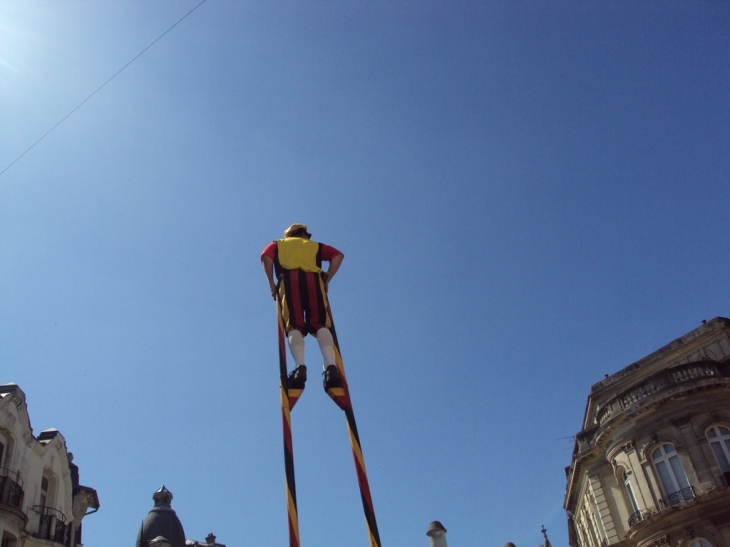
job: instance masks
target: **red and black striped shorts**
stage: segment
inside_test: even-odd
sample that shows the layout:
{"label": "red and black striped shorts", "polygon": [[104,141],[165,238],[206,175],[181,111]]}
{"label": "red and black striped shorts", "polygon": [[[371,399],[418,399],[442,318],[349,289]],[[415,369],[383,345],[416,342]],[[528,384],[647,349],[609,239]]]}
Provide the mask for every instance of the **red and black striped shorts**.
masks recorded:
{"label": "red and black striped shorts", "polygon": [[286,270],[280,275],[278,288],[282,311],[282,315],[286,332],[296,329],[305,334],[315,334],[321,328],[331,328],[332,324],[327,296],[324,288],[324,284],[320,274],[316,272],[308,272],[298,269]]}

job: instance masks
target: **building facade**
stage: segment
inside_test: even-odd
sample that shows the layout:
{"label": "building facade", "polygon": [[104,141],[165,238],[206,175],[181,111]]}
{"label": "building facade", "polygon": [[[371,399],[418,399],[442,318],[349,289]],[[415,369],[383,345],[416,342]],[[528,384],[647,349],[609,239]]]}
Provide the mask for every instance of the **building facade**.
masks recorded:
{"label": "building facade", "polygon": [[591,387],[581,432],[577,434],[571,465],[566,469],[567,485],[564,506],[568,515],[569,543],[573,547],[730,547],[730,381],[730,319],[717,317]]}
{"label": "building facade", "polygon": [[72,463],[73,456],[67,449],[65,440],[58,430],[50,429],[41,432],[37,437],[33,435],[24,392],[15,384],[0,385],[0,529],[1,547],[81,547],[81,524],[84,516],[99,509],[98,497],[95,489],[80,485],[78,467]]}

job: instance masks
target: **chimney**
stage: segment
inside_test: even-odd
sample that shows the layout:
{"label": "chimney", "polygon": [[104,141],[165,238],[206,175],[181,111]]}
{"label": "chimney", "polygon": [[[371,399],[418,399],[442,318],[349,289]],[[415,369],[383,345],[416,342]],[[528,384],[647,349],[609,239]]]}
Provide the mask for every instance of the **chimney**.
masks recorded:
{"label": "chimney", "polygon": [[430,547],[448,547],[446,537],[446,533],[447,531],[439,521],[434,521],[429,524],[428,529],[426,533],[430,540]]}

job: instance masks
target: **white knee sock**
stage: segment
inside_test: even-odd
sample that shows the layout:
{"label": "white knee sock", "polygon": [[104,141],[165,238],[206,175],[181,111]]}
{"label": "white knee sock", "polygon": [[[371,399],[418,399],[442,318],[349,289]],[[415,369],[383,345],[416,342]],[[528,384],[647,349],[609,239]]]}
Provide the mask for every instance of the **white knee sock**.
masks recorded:
{"label": "white knee sock", "polygon": [[328,365],[334,364],[334,341],[331,333],[328,328],[322,328],[317,331],[316,336],[324,361],[323,366],[326,369]]}
{"label": "white knee sock", "polygon": [[288,333],[289,348],[292,356],[295,362],[296,366],[305,365],[305,347],[303,335],[300,331],[294,329]]}

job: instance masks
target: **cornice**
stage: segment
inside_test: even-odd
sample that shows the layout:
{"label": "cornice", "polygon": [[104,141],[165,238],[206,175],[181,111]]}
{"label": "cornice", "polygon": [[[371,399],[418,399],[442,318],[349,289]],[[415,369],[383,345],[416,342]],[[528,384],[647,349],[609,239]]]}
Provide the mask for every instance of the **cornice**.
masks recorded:
{"label": "cornice", "polygon": [[678,387],[692,384],[708,380],[730,381],[730,366],[711,361],[703,361],[683,364],[662,370],[617,394],[616,396],[609,400],[596,411],[596,420],[599,426],[603,426],[620,415],[625,415],[634,408],[639,408],[645,403],[650,402],[664,393]]}
{"label": "cornice", "polygon": [[701,326],[678,338],[666,345],[599,382],[595,383],[591,388],[591,396],[595,396],[599,392],[610,386],[631,375],[639,370],[670,356],[680,350],[686,350],[690,344],[698,339],[706,336],[726,329],[730,329],[730,319],[722,317],[716,317]]}

